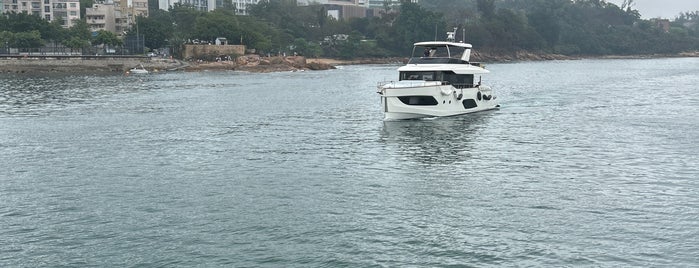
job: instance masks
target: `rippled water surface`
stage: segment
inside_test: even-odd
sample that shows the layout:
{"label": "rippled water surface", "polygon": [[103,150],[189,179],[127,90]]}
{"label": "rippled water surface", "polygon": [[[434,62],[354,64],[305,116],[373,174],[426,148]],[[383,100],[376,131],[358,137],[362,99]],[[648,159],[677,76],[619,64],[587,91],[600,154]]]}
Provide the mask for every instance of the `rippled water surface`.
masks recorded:
{"label": "rippled water surface", "polygon": [[349,66],[336,70],[313,72],[258,74],[228,72],[168,73],[137,76],[46,75],[0,75],[0,267],[29,266],[231,266],[313,267],[416,266],[699,266],[699,58],[640,60],[590,60],[491,64],[485,82],[497,90],[502,106],[501,110],[471,115],[427,120],[383,122],[376,82],[397,77],[396,66]]}

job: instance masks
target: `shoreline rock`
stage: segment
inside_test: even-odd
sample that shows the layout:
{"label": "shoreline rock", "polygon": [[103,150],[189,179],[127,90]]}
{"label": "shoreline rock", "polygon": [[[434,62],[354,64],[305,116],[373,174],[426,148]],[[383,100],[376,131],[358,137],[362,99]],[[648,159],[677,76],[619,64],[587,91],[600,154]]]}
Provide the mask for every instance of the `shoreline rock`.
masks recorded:
{"label": "shoreline rock", "polygon": [[237,58],[233,61],[201,62],[192,63],[189,67],[185,68],[185,71],[225,71],[229,70],[234,71],[240,71],[261,73],[293,71],[316,70],[326,70],[335,68],[333,65],[320,62],[308,62],[305,57],[299,56],[289,56],[261,57],[258,55],[245,55]]}
{"label": "shoreline rock", "polygon": [[[64,57],[28,56],[21,57],[15,56],[0,57],[0,73],[112,73],[125,72],[132,68],[142,65],[148,70],[153,72],[166,71],[186,71],[190,72],[203,71],[240,71],[258,73],[283,72],[313,70],[324,70],[335,69],[335,66],[348,65],[375,64],[405,64],[409,58],[402,57],[380,58],[367,58],[347,60],[324,58],[306,58],[302,56],[286,56],[264,57],[257,55],[245,55],[229,61],[205,62],[186,62],[174,59],[149,58],[145,57],[109,57],[87,56]],[[569,56],[558,54],[524,51],[505,52],[501,51],[476,51],[472,52],[471,59],[475,62],[485,62],[500,63],[504,62],[593,59],[639,59],[685,57],[699,57],[699,51],[670,54],[636,55],[595,55]]]}

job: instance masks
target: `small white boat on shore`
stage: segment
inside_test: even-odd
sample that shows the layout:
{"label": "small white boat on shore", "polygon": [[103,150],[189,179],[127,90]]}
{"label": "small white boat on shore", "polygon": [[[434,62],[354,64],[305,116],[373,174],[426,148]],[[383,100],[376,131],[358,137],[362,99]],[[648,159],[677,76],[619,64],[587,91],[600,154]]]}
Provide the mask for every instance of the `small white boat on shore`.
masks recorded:
{"label": "small white boat on shore", "polygon": [[449,32],[447,41],[439,41],[419,42],[414,44],[413,53],[408,63],[398,69],[399,73],[399,81],[386,81],[378,83],[377,91],[381,96],[381,101],[385,116],[384,120],[394,120],[449,116],[478,112],[498,108],[499,104],[493,90],[481,83],[481,75],[489,73],[480,63],[470,62],[471,44],[454,41],[454,32]]}
{"label": "small white boat on shore", "polygon": [[140,65],[140,68],[138,67],[133,68],[129,70],[129,73],[136,74],[147,74],[150,72],[144,68],[143,65]]}

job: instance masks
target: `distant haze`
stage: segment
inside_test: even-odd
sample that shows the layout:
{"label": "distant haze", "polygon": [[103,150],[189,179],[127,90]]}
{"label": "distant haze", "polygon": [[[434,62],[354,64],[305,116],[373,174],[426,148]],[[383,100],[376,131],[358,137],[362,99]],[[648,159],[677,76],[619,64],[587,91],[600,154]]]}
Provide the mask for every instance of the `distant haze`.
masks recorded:
{"label": "distant haze", "polygon": [[[662,18],[674,19],[681,12],[699,11],[699,0],[635,0],[632,8],[638,10],[644,19],[661,17]],[[613,3],[621,6],[624,0],[608,0],[607,2]]]}

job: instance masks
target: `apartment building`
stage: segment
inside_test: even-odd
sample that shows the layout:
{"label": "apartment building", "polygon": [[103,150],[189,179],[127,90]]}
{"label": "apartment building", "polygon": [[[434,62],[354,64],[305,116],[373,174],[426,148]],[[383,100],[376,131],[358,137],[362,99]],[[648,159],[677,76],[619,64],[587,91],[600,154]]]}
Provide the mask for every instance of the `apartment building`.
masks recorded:
{"label": "apartment building", "polygon": [[[298,0],[298,5],[305,5],[320,4],[326,7],[328,16],[332,17],[339,20],[354,18],[359,18],[376,16],[380,16],[381,10],[385,8],[384,4],[388,4],[390,6],[398,6],[402,2],[399,0]],[[417,3],[419,0],[411,0],[412,3]]]}
{"label": "apartment building", "polygon": [[[384,2],[386,2],[391,6],[400,5],[401,0],[364,0],[364,6],[367,8],[383,8],[384,6]],[[413,3],[418,3],[418,0],[410,0],[412,4]]]}
{"label": "apartment building", "polygon": [[86,8],[86,21],[91,31],[95,32],[100,30],[104,30],[112,32],[120,36],[124,35],[136,22],[136,17],[141,16],[148,17],[148,5],[147,0],[119,0],[117,1],[106,1],[101,3],[95,4],[90,8]]}
{"label": "apartment building", "polygon": [[[185,5],[191,6],[198,10],[203,11],[212,11],[221,5],[217,6],[217,1],[222,4],[221,0],[158,0],[159,9],[166,10],[178,3]],[[232,1],[230,0],[222,0],[225,1]]]}
{"label": "apartment building", "polygon": [[159,9],[164,10],[168,10],[177,3],[194,7],[198,10],[205,11],[213,11],[214,9],[223,7],[229,3],[236,8],[237,14],[242,15],[248,15],[247,7],[250,5],[257,4],[260,0],[159,0]]}
{"label": "apartment building", "polygon": [[[249,4],[250,5],[258,4],[259,0],[229,0],[227,1],[232,1],[233,6],[236,8],[236,13],[240,15],[249,15],[248,8]],[[226,1],[228,0],[224,0],[222,1]]]}
{"label": "apartment building", "polygon": [[[334,11],[328,14],[337,18],[359,17],[363,17],[367,15],[375,14],[374,9],[383,8],[386,1],[391,5],[400,5],[401,0],[301,0],[297,0],[297,5],[304,5],[319,4],[332,6]],[[235,8],[238,15],[249,15],[249,6],[257,4],[260,0],[158,0],[159,8],[163,10],[167,10],[177,3],[192,6],[197,9],[203,11],[211,11],[217,8],[224,7],[228,1]],[[415,4],[419,0],[410,0]]]}
{"label": "apartment building", "polygon": [[[104,3],[100,4],[95,4],[90,8],[86,8],[86,12],[85,16],[86,22],[92,32],[96,32],[102,30],[111,31],[109,32],[118,33],[116,27],[117,19],[117,15],[118,15],[121,20],[121,15],[122,14],[116,14],[116,6],[112,3]],[[121,23],[120,19],[119,23]]]}
{"label": "apartment building", "polygon": [[52,21],[60,18],[63,22],[63,27],[67,28],[72,27],[74,20],[80,19],[80,5],[79,0],[0,0],[0,9],[3,13],[10,12],[20,13],[35,14],[47,20]]}
{"label": "apartment building", "polygon": [[114,2],[118,10],[125,14],[130,14],[134,17],[142,16],[143,17],[148,17],[149,13],[148,12],[148,0],[119,0]]}

